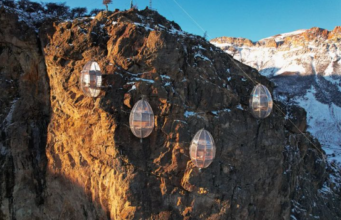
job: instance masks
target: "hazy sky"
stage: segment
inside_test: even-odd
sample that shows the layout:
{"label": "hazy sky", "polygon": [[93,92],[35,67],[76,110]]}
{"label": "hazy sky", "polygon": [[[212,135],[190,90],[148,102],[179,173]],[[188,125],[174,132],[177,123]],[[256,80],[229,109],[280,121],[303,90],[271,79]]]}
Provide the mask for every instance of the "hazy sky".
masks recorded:
{"label": "hazy sky", "polygon": [[[206,30],[209,39],[222,36],[228,36],[249,38],[254,41],[281,33],[289,32],[301,29],[308,29],[312,27],[319,27],[330,30],[334,29],[335,26],[341,26],[341,0],[232,0],[212,0],[208,1],[202,0],[153,0],[152,5],[158,12],[169,20],[173,20],[180,25],[184,31],[202,36]],[[81,0],[70,0],[66,2],[68,6],[73,7],[87,7],[89,12],[92,8],[106,9],[101,0]],[[130,0],[113,0],[113,3],[109,5],[109,10],[113,10],[116,8],[122,10],[130,8]],[[137,5],[139,9],[143,9],[149,5],[149,0],[133,0],[133,3]],[[41,2],[65,2],[57,0],[44,0]],[[36,0],[38,3],[42,0]]]}

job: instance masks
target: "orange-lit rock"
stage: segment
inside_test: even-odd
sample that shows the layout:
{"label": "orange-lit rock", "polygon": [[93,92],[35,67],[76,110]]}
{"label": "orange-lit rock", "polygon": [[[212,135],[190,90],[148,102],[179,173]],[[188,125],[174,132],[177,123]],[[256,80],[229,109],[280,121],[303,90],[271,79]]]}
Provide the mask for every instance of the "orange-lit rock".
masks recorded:
{"label": "orange-lit rock", "polygon": [[221,38],[212,39],[212,42],[214,42],[222,44],[230,44],[242,46],[244,45],[247,46],[252,46],[254,45],[253,42],[248,39],[244,38],[225,37],[221,37]]}
{"label": "orange-lit rock", "polygon": [[272,47],[276,48],[277,46],[277,44],[275,40],[273,39],[264,39],[264,40],[257,42],[257,46]]}
{"label": "orange-lit rock", "polygon": [[[42,44],[40,52],[35,33],[8,12],[0,12],[1,77],[14,78],[13,89],[6,89],[8,96],[0,94],[5,107],[2,111],[2,119],[8,119],[1,127],[1,209],[0,218],[5,219],[216,219],[290,219],[293,199],[303,198],[301,206],[324,219],[337,219],[339,203],[336,195],[320,195],[318,191],[328,177],[325,165],[318,152],[305,137],[288,128],[284,116],[277,110],[266,120],[258,121],[247,111],[249,93],[255,85],[243,75],[243,71],[272,90],[273,85],[252,68],[237,62],[202,38],[182,32],[179,26],[151,10],[99,13],[94,19],[86,18],[45,24],[40,28],[39,39]],[[210,131],[215,139],[217,147],[217,156],[209,167],[200,171],[193,166],[188,154],[189,142],[197,130],[205,127]],[[152,134],[142,142],[130,132],[128,119],[132,104],[140,99],[145,94],[155,113],[155,128]],[[91,59],[96,60],[104,71],[102,91],[96,99],[85,97],[79,87],[79,75],[84,64]],[[310,213],[301,213],[302,219],[308,218]],[[301,129],[305,128],[304,123],[298,120]],[[22,35],[22,28],[28,29]]]}
{"label": "orange-lit rock", "polygon": [[329,31],[328,39],[331,39],[336,41],[341,39],[341,26],[339,26],[335,27],[330,33]]}

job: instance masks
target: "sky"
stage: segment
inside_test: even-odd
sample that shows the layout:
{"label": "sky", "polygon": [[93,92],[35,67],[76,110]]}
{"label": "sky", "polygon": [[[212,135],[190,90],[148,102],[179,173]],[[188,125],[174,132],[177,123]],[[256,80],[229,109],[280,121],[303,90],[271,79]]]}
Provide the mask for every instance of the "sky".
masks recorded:
{"label": "sky", "polygon": [[[257,41],[264,38],[278,34],[290,32],[301,29],[308,29],[314,27],[318,27],[331,30],[337,26],[341,26],[341,0],[212,0],[208,1],[204,0],[152,0],[152,7],[169,20],[174,21],[179,24],[184,31],[194,34],[202,36],[207,32],[207,38],[210,39],[223,36],[248,38],[253,41]],[[102,9],[106,9],[101,0],[81,0],[70,0],[65,3],[71,7],[86,7],[89,11],[95,8]],[[113,3],[108,6],[111,11],[117,8],[121,10],[129,9],[130,5],[130,0],[112,0]],[[143,9],[150,4],[150,0],[133,0],[133,4],[137,5],[138,9]],[[66,2],[57,0],[37,0],[37,2]]]}

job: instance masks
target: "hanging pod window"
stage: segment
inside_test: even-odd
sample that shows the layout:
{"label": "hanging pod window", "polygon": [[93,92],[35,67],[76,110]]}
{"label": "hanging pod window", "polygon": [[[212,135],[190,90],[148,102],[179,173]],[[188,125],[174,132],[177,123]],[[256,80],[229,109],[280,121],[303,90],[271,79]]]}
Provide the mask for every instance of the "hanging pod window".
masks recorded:
{"label": "hanging pod window", "polygon": [[212,162],[215,157],[216,152],[216,148],[213,137],[212,136],[207,130],[203,129],[200,129],[195,135],[191,142],[190,149],[190,157],[195,166],[199,168],[205,168],[209,166]]}
{"label": "hanging pod window", "polygon": [[93,61],[90,61],[85,64],[81,73],[80,82],[80,86],[85,95],[89,97],[97,97],[99,94],[101,90],[102,80],[102,75],[100,71],[100,68],[97,62]]}
{"label": "hanging pod window", "polygon": [[272,110],[273,106],[273,101],[270,93],[268,89],[264,85],[258,84],[253,89],[250,97],[249,104],[251,111],[252,115],[257,118],[265,118],[269,116]]}
{"label": "hanging pod window", "polygon": [[142,99],[137,102],[134,106],[130,114],[129,122],[130,124],[130,128],[132,132],[136,137],[140,138],[144,138],[150,135],[153,130],[154,126],[154,116],[152,108],[146,100]]}

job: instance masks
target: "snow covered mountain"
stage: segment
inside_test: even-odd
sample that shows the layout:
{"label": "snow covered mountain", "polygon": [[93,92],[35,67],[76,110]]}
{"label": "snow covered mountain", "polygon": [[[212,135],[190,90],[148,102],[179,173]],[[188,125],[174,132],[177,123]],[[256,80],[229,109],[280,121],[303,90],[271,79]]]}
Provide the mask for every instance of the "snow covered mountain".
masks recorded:
{"label": "snow covered mountain", "polygon": [[280,100],[285,103],[292,104],[297,104],[305,109],[307,113],[308,130],[318,139],[329,156],[329,160],[335,160],[341,163],[341,28],[340,26],[331,31],[315,27],[307,30],[299,30],[289,33],[281,34],[266,38],[257,42],[253,42],[247,39],[242,38],[222,37],[211,40],[211,43],[222,49],[231,55],[236,59],[259,70],[262,75],[266,76],[277,85],[274,92],[275,100]]}

